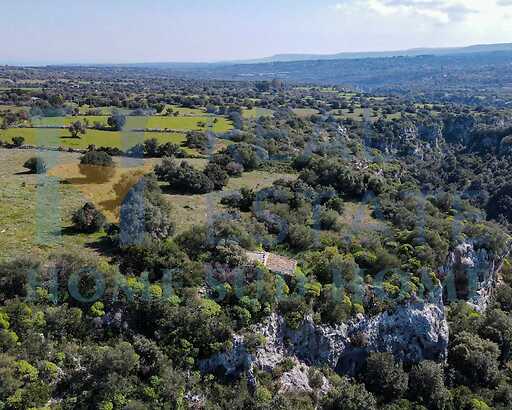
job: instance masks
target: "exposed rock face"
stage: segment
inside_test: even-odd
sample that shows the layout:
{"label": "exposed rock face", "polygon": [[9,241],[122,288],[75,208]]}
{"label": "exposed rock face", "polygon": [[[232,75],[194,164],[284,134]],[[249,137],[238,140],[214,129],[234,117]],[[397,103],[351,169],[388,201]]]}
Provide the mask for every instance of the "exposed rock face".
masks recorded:
{"label": "exposed rock face", "polygon": [[[280,392],[310,392],[314,390],[311,384],[309,373],[309,366],[297,362],[295,366],[289,371],[284,373],[280,378],[281,385]],[[321,379],[321,385],[318,387],[320,394],[326,394],[330,390],[331,386],[330,382],[322,375],[320,373]]]}
{"label": "exposed rock face", "polygon": [[481,312],[486,310],[492,298],[498,282],[498,274],[501,269],[501,263],[504,259],[503,255],[498,257],[489,253],[488,249],[482,248],[478,248],[474,240],[469,240],[460,244],[451,252],[445,265],[440,271],[444,278],[443,282],[446,298],[448,302],[458,299],[466,299],[476,310]]}
{"label": "exposed rock face", "polygon": [[432,145],[433,148],[439,148],[444,139],[443,140],[442,125],[439,123],[423,123],[418,125],[418,135],[422,140],[427,142]]}
{"label": "exposed rock face", "polygon": [[[255,383],[254,369],[270,371],[286,358],[292,358],[297,365],[280,377],[282,391],[294,390],[311,391],[308,370],[309,366],[328,366],[340,373],[353,374],[359,369],[370,352],[390,352],[399,360],[409,363],[416,363],[423,360],[445,361],[447,357],[448,337],[448,324],[445,316],[443,298],[443,289],[440,285],[431,291],[425,301],[413,302],[370,318],[359,314],[358,318],[336,326],[316,325],[310,317],[305,319],[299,329],[289,329],[284,318],[275,313],[270,316],[264,324],[254,328],[254,332],[260,333],[266,340],[266,344],[252,353],[246,349],[243,336],[235,335],[232,350],[218,354],[199,364],[203,372],[221,371],[227,375],[235,376],[244,371],[248,374],[250,383]],[[444,279],[445,292],[448,297],[459,298],[463,295],[479,311],[485,310],[490,302],[497,284],[503,255],[496,256],[471,239],[458,245],[451,253],[446,264],[439,270]],[[325,393],[329,388],[328,381],[324,379],[318,391]]]}
{"label": "exposed rock face", "polygon": [[[448,327],[444,312],[441,290],[437,288],[431,295],[429,301],[398,307],[394,313],[386,312],[372,318],[359,317],[359,319],[336,326],[328,326],[316,325],[311,318],[306,318],[300,328],[296,330],[288,328],[283,317],[276,314],[271,315],[263,326],[253,329],[266,338],[266,344],[251,354],[245,347],[243,337],[238,335],[234,337],[232,350],[218,354],[200,364],[201,370],[205,372],[221,371],[228,375],[236,375],[245,370],[250,376],[254,368],[270,371],[286,357],[292,357],[304,366],[317,365],[327,365],[341,373],[353,373],[364,361],[368,353],[373,351],[392,352],[399,359],[413,363],[426,359],[442,361],[446,359],[448,340]],[[298,386],[303,390],[308,390],[309,384],[304,376],[308,372],[295,370],[284,375],[281,379],[282,389],[287,390]],[[328,388],[324,381],[322,388]]]}
{"label": "exposed rock face", "polygon": [[409,120],[403,120],[391,124],[391,132],[377,128],[376,133],[369,133],[365,139],[366,144],[379,149],[387,154],[394,154],[401,153],[407,155],[412,155],[422,159],[429,153],[439,150],[444,142],[441,122],[417,122]]}

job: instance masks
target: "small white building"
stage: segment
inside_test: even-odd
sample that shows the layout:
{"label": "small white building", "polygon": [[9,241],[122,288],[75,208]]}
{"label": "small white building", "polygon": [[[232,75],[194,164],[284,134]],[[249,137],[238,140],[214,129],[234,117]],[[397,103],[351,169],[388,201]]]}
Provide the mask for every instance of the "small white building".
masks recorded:
{"label": "small white building", "polygon": [[266,267],[271,271],[277,273],[288,276],[293,276],[298,263],[295,260],[279,255],[268,252],[257,252],[247,251],[246,254],[247,257],[250,262],[256,262],[260,263]]}

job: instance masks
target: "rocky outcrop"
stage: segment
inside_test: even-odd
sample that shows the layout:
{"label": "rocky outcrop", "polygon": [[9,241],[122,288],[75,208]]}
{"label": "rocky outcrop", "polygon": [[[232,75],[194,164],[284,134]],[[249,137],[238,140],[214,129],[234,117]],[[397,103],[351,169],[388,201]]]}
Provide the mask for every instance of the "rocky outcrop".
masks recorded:
{"label": "rocky outcrop", "polygon": [[370,146],[379,149],[387,154],[395,154],[399,153],[407,155],[412,155],[422,159],[428,154],[439,150],[444,142],[443,133],[443,128],[441,122],[413,121],[409,119],[403,119],[388,124],[388,128],[378,128],[383,126],[381,124],[375,129],[376,133],[367,133],[365,139],[365,143]]}
{"label": "rocky outcrop", "polygon": [[447,263],[439,270],[443,280],[443,284],[445,295],[445,300],[449,302],[461,299],[465,300],[478,311],[482,312],[486,310],[492,299],[499,280],[499,272],[501,269],[503,261],[508,254],[504,255],[494,255],[485,248],[479,248],[474,240],[468,240],[461,243],[449,254]]}
{"label": "rocky outcrop", "polygon": [[281,377],[282,389],[291,389],[298,386],[303,390],[309,390],[305,377],[308,366],[328,366],[340,373],[352,374],[363,363],[368,353],[373,351],[390,352],[403,361],[414,363],[425,359],[442,361],[446,359],[448,340],[448,327],[444,312],[440,287],[432,292],[428,301],[414,303],[396,308],[395,312],[386,312],[371,318],[360,316],[355,320],[335,326],[316,325],[310,317],[305,319],[299,329],[289,329],[283,317],[273,313],[263,325],[252,330],[265,337],[266,344],[251,353],[245,346],[243,336],[236,335],[233,340],[233,348],[200,363],[200,367],[203,372],[221,372],[227,375],[235,376],[244,371],[251,375],[255,368],[270,371],[280,363],[284,358],[291,357],[306,370],[302,371],[296,370]]}
{"label": "rocky outcrop", "polygon": [[[254,373],[256,369],[271,371],[286,358],[294,360],[295,366],[280,376],[281,391],[295,390],[312,391],[309,375],[309,366],[328,366],[340,374],[356,374],[370,352],[391,352],[397,359],[407,363],[416,363],[424,360],[445,361],[447,357],[448,337],[448,324],[445,316],[443,298],[443,287],[437,285],[429,294],[425,301],[414,301],[373,317],[361,316],[336,326],[317,325],[310,316],[306,318],[298,329],[289,329],[284,318],[274,312],[262,325],[255,327],[251,330],[264,337],[264,345],[251,352],[246,348],[243,335],[234,335],[232,349],[214,356],[200,363],[202,372],[220,372],[226,375],[236,376],[247,371],[249,382],[255,383]],[[488,307],[498,282],[501,263],[507,255],[495,255],[486,248],[479,245],[477,240],[468,240],[461,243],[451,252],[445,265],[440,270],[446,298],[464,298],[480,312]],[[329,390],[328,380],[324,379],[317,388],[321,393]]]}
{"label": "rocky outcrop", "polygon": [[424,141],[430,144],[433,148],[438,149],[444,140],[442,130],[442,124],[435,122],[433,123],[421,123],[417,125],[418,134],[419,138]]}

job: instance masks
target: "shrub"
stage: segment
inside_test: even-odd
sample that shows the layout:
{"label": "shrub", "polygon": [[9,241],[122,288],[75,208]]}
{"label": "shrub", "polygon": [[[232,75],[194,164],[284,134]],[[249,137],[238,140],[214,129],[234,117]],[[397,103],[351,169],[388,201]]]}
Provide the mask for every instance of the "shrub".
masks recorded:
{"label": "shrub", "polygon": [[16,136],[12,138],[12,142],[15,148],[16,147],[20,147],[24,144],[25,140],[24,137],[18,136]]}
{"label": "shrub", "polygon": [[41,270],[41,265],[39,260],[27,257],[25,258],[15,259],[8,262],[0,262],[0,302],[18,296],[25,296],[28,289],[27,284],[31,274],[38,275]]}
{"label": "shrub", "polygon": [[344,204],[343,200],[339,197],[334,197],[330,199],[325,203],[325,207],[329,209],[333,210],[340,214],[342,214],[344,210]]}
{"label": "shrub", "polygon": [[243,165],[232,161],[227,164],[225,168],[229,175],[232,176],[241,176],[244,170],[244,169]]}
{"label": "shrub", "polygon": [[508,222],[512,222],[512,183],[504,186],[497,192],[490,199],[487,206],[487,213],[489,218],[496,219],[502,217],[506,218]]}
{"label": "shrub", "polygon": [[155,173],[159,179],[168,183],[174,191],[195,194],[202,194],[210,192],[215,188],[214,184],[205,173],[197,170],[187,163],[183,162],[178,166],[172,158],[164,158],[161,165],[157,165],[155,168]]}
{"label": "shrub", "polygon": [[93,204],[88,201],[83,207],[79,209],[73,214],[72,221],[76,230],[80,232],[89,233],[97,232],[101,230],[106,225],[106,220],[104,216],[101,212],[97,210]]}
{"label": "shrub", "polygon": [[[183,266],[186,260],[186,256],[175,243],[169,240],[165,241],[157,241],[146,237],[141,243],[135,243],[122,248],[123,255],[120,266],[120,270],[125,274],[140,274],[147,271],[150,275],[150,281],[159,280],[167,269],[171,269]],[[183,277],[174,275],[173,280],[185,280],[184,286],[192,286],[197,285],[197,280],[188,272]]]}
{"label": "shrub", "polygon": [[229,179],[228,173],[220,166],[214,163],[209,163],[203,172],[212,182],[215,190],[221,190],[227,183]]}
{"label": "shrub", "polygon": [[326,230],[335,230],[339,228],[338,221],[339,215],[336,211],[328,209],[324,209],[320,211],[319,220],[319,224],[321,229]]}
{"label": "shrub", "polygon": [[323,383],[323,377],[322,373],[318,370],[312,367],[311,367],[308,372],[308,381],[310,386],[314,389],[318,389],[322,387]]}
{"label": "shrub", "polygon": [[25,162],[23,166],[31,171],[31,173],[38,174],[42,174],[46,173],[47,169],[47,165],[43,158],[38,157],[33,157],[31,158]]}
{"label": "shrub", "polygon": [[120,242],[121,246],[125,246],[142,243],[146,237],[156,240],[166,239],[174,233],[175,226],[170,217],[172,208],[162,195],[156,179],[153,174],[149,174],[139,180],[130,190],[123,201],[120,212]]}
{"label": "shrub", "polygon": [[301,225],[290,225],[288,232],[288,241],[292,247],[298,250],[305,250],[309,248],[313,245],[314,240],[314,236],[313,231],[309,228],[305,226]]}
{"label": "shrub", "polygon": [[268,153],[261,148],[251,145],[245,143],[233,144],[227,147],[224,153],[231,158],[235,162],[242,165],[244,169],[250,171],[258,168],[262,165],[264,161],[268,159]]}
{"label": "shrub", "polygon": [[209,145],[209,141],[207,136],[205,133],[196,131],[191,131],[186,134],[186,140],[185,145],[189,148],[193,149],[197,149],[202,152],[206,151]]}
{"label": "shrub", "polygon": [[188,230],[183,232],[176,237],[176,242],[187,254],[190,258],[194,260],[207,251],[207,244],[208,238],[207,227],[203,226],[198,226],[194,225]]}

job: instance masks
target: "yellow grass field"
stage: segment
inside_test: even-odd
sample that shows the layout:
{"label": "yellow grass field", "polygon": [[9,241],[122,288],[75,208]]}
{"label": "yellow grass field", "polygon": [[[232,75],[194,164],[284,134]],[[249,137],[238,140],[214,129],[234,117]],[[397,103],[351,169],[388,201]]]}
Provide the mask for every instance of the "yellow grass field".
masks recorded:
{"label": "yellow grass field", "polygon": [[[87,200],[95,204],[96,207],[103,212],[109,222],[118,222],[120,207],[124,197],[132,186],[136,184],[143,175],[152,171],[154,164],[150,161],[138,161],[139,163],[129,167],[116,167],[113,175],[108,181],[100,183],[96,181],[92,182],[85,177],[80,171],[79,164],[75,163],[65,164],[59,165],[49,170],[48,175],[57,177],[66,183],[71,184],[82,193]],[[117,185],[124,180],[122,190],[117,189]]]}

